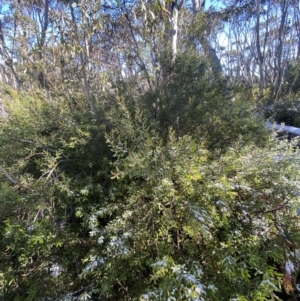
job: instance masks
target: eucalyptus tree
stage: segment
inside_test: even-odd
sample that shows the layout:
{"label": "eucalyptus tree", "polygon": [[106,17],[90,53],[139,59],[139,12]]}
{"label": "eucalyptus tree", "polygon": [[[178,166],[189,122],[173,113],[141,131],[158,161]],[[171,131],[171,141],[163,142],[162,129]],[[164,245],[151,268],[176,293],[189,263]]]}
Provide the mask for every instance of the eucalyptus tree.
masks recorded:
{"label": "eucalyptus tree", "polygon": [[41,88],[51,95],[66,93],[72,96],[75,91],[69,92],[71,87],[76,88],[84,87],[87,102],[91,110],[94,110],[93,95],[91,88],[91,70],[90,51],[93,34],[99,27],[99,5],[94,3],[83,3],[78,4],[53,0],[45,1],[3,1],[1,27],[1,42],[3,50],[2,54],[6,63],[4,71],[12,74],[18,88],[26,89]]}
{"label": "eucalyptus tree", "polygon": [[261,98],[265,89],[269,89],[273,99],[277,99],[280,95],[284,81],[284,76],[288,65],[296,62],[299,42],[298,34],[299,22],[299,10],[297,1],[258,1],[254,2],[248,1],[241,2],[229,1],[224,1],[225,8],[220,13],[220,17],[226,25],[225,30],[220,36],[220,38],[224,37],[224,33],[228,36],[227,45],[224,46],[228,51],[223,52],[222,57],[224,64],[228,66],[232,65],[232,69],[231,74],[235,74],[237,82],[243,82],[249,87],[257,86]]}

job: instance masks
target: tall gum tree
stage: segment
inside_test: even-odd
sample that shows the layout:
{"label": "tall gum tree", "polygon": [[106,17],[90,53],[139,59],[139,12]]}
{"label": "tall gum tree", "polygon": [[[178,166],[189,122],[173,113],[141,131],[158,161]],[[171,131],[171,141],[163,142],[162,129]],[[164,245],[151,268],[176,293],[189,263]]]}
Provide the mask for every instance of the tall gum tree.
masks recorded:
{"label": "tall gum tree", "polygon": [[[221,75],[222,71],[222,67],[221,62],[217,55],[215,48],[212,45],[209,38],[210,33],[209,30],[208,26],[206,27],[202,33],[202,34],[199,38],[201,44],[205,55],[208,59],[209,60],[212,67],[214,74],[218,76]],[[192,1],[193,5],[193,13],[194,15],[198,15],[199,13],[206,14],[204,9],[205,9],[206,4],[205,0],[194,0]],[[214,13],[210,13],[210,18],[214,18]]]}
{"label": "tall gum tree", "polygon": [[[200,42],[205,56],[207,57],[211,65],[213,70],[216,75],[220,75],[222,72],[222,68],[221,63],[217,55],[216,51],[212,45],[209,38],[209,28],[207,28],[202,31],[201,35],[197,38]],[[171,25],[172,47],[172,52],[174,57],[177,53],[178,35],[178,15],[180,10],[185,3],[184,0],[182,0],[178,5],[176,0],[175,2],[170,2],[169,6],[169,10],[171,18],[171,22],[172,26]],[[205,9],[206,5],[205,0],[192,0],[192,9],[191,7],[193,18],[195,18],[200,14],[206,15]]]}
{"label": "tall gum tree", "polygon": [[265,1],[236,1],[227,0],[223,1],[224,7],[219,12],[219,17],[224,24],[224,31],[218,35],[220,40],[227,36],[227,41],[223,48],[217,51],[225,67],[224,73],[231,76],[231,81],[238,85],[249,87],[253,91],[257,91],[261,99],[267,89],[274,100],[278,99],[284,92],[283,87],[285,73],[289,64],[295,64],[297,61],[297,57],[299,41],[299,5],[298,1],[287,0]]}

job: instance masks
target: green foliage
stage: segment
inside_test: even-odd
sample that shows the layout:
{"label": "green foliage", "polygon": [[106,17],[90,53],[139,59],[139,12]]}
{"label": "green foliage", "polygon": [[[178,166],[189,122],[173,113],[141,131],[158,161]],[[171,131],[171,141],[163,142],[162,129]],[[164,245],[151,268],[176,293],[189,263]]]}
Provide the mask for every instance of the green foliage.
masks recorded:
{"label": "green foliage", "polygon": [[[144,108],[146,104],[116,98],[114,106],[109,109],[103,105],[94,114],[81,109],[71,108],[65,100],[48,101],[39,93],[25,95],[13,94],[14,100],[5,102],[9,117],[0,121],[0,159],[1,175],[0,200],[2,209],[0,215],[0,251],[1,255],[0,268],[1,297],[5,300],[42,300],[47,297],[53,300],[141,300],[270,300],[282,287],[291,294],[296,280],[298,259],[295,251],[300,242],[299,229],[299,154],[285,144],[271,141],[260,147],[247,136],[237,138],[230,132],[222,136],[238,140],[224,147],[221,155],[208,149],[210,133],[202,139],[183,133],[189,131],[189,121],[183,129],[161,129],[158,122],[152,122]],[[184,98],[196,88],[187,80],[185,84],[188,90],[179,92]],[[289,269],[279,269],[287,263],[294,266]],[[189,75],[194,63],[189,65],[185,74]],[[170,103],[168,109],[181,113]],[[227,122],[220,117],[220,126]],[[243,124],[238,119],[235,124]],[[202,123],[199,128],[206,129]]]}
{"label": "green foliage", "polygon": [[[9,118],[0,120],[0,141],[1,191],[0,200],[2,208],[0,218],[1,237],[0,288],[4,300],[36,300],[47,295],[57,297],[68,288],[69,291],[78,288],[79,283],[76,279],[79,273],[82,258],[86,252],[88,246],[87,241],[88,229],[79,213],[79,209],[88,214],[91,203],[98,201],[106,182],[110,179],[107,175],[110,152],[105,143],[103,113],[92,114],[69,108],[68,103],[62,99],[55,101],[51,101],[42,98],[42,94],[21,95],[15,94],[13,100],[5,102],[6,107],[9,112]],[[55,267],[59,276],[53,278]]]}
{"label": "green foliage", "polygon": [[268,300],[281,286],[283,276],[276,267],[286,260],[296,260],[289,251],[291,242],[287,235],[292,235],[293,244],[298,244],[300,237],[297,233],[299,200],[297,158],[297,154],[280,145],[269,149],[260,149],[252,145],[245,148],[234,147],[216,161],[208,160],[209,153],[202,146],[186,135],[178,139],[173,131],[169,132],[167,142],[163,143],[154,130],[147,129],[145,120],[139,110],[132,116],[121,102],[115,116],[123,116],[125,123],[115,123],[115,129],[106,137],[116,158],[114,162],[113,183],[108,203],[104,207],[98,206],[90,218],[91,235],[98,241],[98,246],[91,250],[86,259],[87,264],[82,276],[94,281],[102,300],[193,300],[201,298],[205,300]]}
{"label": "green foliage", "polygon": [[209,150],[214,151],[219,149],[224,151],[242,137],[245,144],[251,141],[255,141],[259,144],[263,144],[267,137],[263,121],[258,116],[254,114],[254,109],[251,103],[236,99],[230,94],[226,82],[221,78],[215,76],[204,58],[196,54],[184,53],[177,56],[174,64],[166,63],[164,69],[167,74],[167,81],[162,83],[156,90],[147,92],[140,101],[146,105],[143,111],[148,113],[146,117],[156,124],[157,131],[163,136],[167,136],[169,127],[173,127],[178,136],[190,135],[195,139],[199,141],[203,141]]}
{"label": "green foliage", "polygon": [[295,126],[296,127],[300,127],[300,119],[299,115],[300,111],[300,104],[299,97],[296,95],[292,95],[280,98],[277,102],[267,108],[266,113],[265,112],[266,117],[274,120],[278,123],[285,123],[285,125]]}
{"label": "green foliage", "polygon": [[[1,80],[12,86],[2,85],[0,107],[0,299],[6,301],[81,301],[85,300],[104,301],[166,301],[233,300],[247,301],[278,300],[276,293],[293,295],[299,270],[299,195],[299,152],[283,142],[275,141],[269,137],[264,122],[253,109],[258,80],[252,65],[253,51],[238,44],[245,51],[243,55],[234,50],[223,55],[232,74],[246,73],[243,79],[225,78],[210,42],[210,36],[221,28],[221,19],[228,21],[228,10],[193,13],[187,5],[181,9],[178,26],[170,19],[172,3],[120,2],[104,5],[97,1],[15,1],[3,1],[4,17],[1,21]],[[290,93],[297,93],[299,75],[296,67],[288,66],[285,76],[289,86],[282,87]],[[261,107],[275,94],[270,87],[258,93]],[[244,78],[252,91],[246,95],[239,85]],[[174,33],[178,34],[177,56],[174,51]],[[235,34],[230,39],[242,32],[233,26]],[[265,78],[266,82],[276,82],[275,78]],[[265,63],[270,63],[271,56],[265,56]],[[236,82],[238,87],[231,87],[228,82]],[[274,5],[270,18],[277,13]],[[273,46],[266,40],[268,51]],[[239,25],[238,18],[231,24]]]}
{"label": "green foliage", "polygon": [[300,62],[298,61],[288,65],[286,70],[285,72],[284,81],[285,79],[284,86],[284,92],[287,93],[292,93],[294,94],[299,92],[300,90],[300,76],[299,72]]}

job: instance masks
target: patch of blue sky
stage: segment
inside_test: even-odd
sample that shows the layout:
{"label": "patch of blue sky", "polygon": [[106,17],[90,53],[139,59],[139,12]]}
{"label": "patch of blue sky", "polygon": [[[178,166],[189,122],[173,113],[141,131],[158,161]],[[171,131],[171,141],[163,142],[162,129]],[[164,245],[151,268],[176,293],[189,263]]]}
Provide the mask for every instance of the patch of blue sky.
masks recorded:
{"label": "patch of blue sky", "polygon": [[2,5],[0,5],[0,19],[2,19],[5,15],[8,11],[9,13],[10,8],[9,4],[5,3]]}
{"label": "patch of blue sky", "polygon": [[225,8],[226,6],[221,1],[217,0],[206,0],[205,3],[205,10],[207,10],[211,8],[215,9],[216,10],[220,10]]}

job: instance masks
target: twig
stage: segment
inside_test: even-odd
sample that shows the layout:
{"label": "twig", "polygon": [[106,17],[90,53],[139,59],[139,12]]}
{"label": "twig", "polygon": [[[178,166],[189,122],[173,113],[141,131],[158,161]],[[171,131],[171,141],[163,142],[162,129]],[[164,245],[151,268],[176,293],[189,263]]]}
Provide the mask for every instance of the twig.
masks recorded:
{"label": "twig", "polygon": [[[36,146],[40,147],[41,147],[41,148],[46,150],[52,153],[56,152],[56,150],[50,147],[44,145],[40,145],[36,142],[31,140],[21,139],[19,140],[22,142],[38,145]],[[70,161],[72,160],[68,157],[62,154],[61,157],[66,160],[69,161]]]}
{"label": "twig", "polygon": [[19,181],[10,176],[2,166],[0,164],[0,170],[7,179],[7,180],[16,185],[17,184],[19,184]]}
{"label": "twig", "polygon": [[70,293],[71,297],[74,297],[79,295],[88,289],[90,286],[85,286],[87,287],[84,287],[72,293]]}

